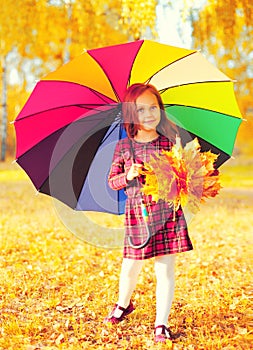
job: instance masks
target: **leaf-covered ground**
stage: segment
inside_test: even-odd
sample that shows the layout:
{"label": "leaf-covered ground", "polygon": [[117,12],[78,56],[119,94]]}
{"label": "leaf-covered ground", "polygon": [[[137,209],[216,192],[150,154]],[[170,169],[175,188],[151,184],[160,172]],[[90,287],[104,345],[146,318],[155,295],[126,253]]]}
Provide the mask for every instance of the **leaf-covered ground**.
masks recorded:
{"label": "leaf-covered ground", "polygon": [[253,292],[252,269],[253,205],[253,181],[249,174],[253,166],[224,168],[224,179],[226,186],[218,197],[207,202],[190,223],[190,233],[195,248],[193,252],[180,254],[177,259],[175,296],[169,323],[173,336],[173,344],[155,345],[153,341],[153,326],[155,315],[155,280],[152,260],[147,261],[141,274],[133,299],[136,309],[124,322],[117,326],[110,326],[103,324],[103,320],[117,298],[117,287],[121,261],[121,250],[98,248],[83,242],[70,233],[61,222],[49,197],[42,195],[37,196],[31,183],[17,166],[7,166],[2,164],[0,168],[0,184],[1,188],[0,207],[1,212],[0,223],[0,349],[8,350],[63,349],[163,349],[169,348],[186,350],[251,349],[253,340]]}

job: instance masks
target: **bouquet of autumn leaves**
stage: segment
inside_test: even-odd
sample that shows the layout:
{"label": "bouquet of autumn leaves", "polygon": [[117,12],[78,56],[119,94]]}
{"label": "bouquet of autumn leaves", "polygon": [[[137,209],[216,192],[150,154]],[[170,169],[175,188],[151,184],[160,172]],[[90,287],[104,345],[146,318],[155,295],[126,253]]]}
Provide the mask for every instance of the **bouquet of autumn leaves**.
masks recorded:
{"label": "bouquet of autumn leaves", "polygon": [[206,152],[200,152],[200,146],[197,138],[186,144],[183,149],[180,138],[176,137],[176,142],[173,146],[170,151],[164,151],[160,154],[156,153],[151,156],[149,163],[145,163],[142,174],[146,176],[146,181],[142,188],[142,192],[146,195],[151,195],[153,200],[156,202],[160,199],[173,204],[176,211],[180,205],[187,206],[190,211],[195,214],[199,209],[199,205],[207,198],[214,197],[219,193],[221,186],[219,179],[219,171],[215,169],[214,164],[218,156],[210,151]]}

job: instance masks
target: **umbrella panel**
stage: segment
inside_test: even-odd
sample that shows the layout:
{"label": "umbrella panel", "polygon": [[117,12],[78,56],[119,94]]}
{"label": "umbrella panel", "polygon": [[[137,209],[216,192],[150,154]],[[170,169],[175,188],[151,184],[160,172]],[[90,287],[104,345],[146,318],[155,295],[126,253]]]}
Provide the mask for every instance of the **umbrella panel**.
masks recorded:
{"label": "umbrella panel", "polygon": [[[50,174],[41,187],[40,192],[53,196],[66,204],[72,208],[75,208],[83,185],[91,164],[99,146],[101,140],[104,136],[107,130],[106,128],[102,128],[88,137],[83,135],[64,156],[50,172]],[[64,143],[67,138],[68,134],[74,132],[74,128],[71,124],[71,129],[64,133],[62,142]],[[56,153],[59,146],[60,149],[60,143],[56,147]],[[76,130],[80,130],[80,124]]]}
{"label": "umbrella panel", "polygon": [[185,106],[165,106],[165,108],[168,118],[184,129],[200,138],[213,146],[212,148],[217,148],[223,153],[225,153],[231,156],[233,149],[235,138],[242,119],[223,114],[207,110],[197,108],[193,108]]}
{"label": "umbrella panel", "polygon": [[108,184],[108,177],[116,144],[119,139],[126,137],[126,133],[120,122],[114,122],[107,132],[104,138],[101,142],[100,146],[91,164],[88,175],[85,180],[84,185],[80,194],[76,208],[77,210],[92,211],[106,212],[114,214],[124,214],[126,196],[123,189],[119,191],[115,191],[110,188]]}

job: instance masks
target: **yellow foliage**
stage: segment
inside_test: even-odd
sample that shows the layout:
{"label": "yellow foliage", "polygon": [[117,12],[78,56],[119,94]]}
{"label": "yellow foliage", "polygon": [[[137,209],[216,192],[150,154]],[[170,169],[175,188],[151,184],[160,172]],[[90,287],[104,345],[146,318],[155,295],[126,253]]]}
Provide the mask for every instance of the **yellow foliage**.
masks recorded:
{"label": "yellow foliage", "polygon": [[145,36],[147,29],[150,29],[154,37],[156,34],[155,30],[156,10],[157,0],[148,0],[144,2],[141,0],[122,0],[122,7],[121,22],[125,31],[131,35],[134,40],[137,40]]}
{"label": "yellow foliage", "polygon": [[253,19],[253,4],[251,0],[209,0],[200,12],[199,15],[199,19],[194,22],[194,37],[202,44],[210,40],[210,36],[216,33],[216,39],[221,41],[224,47],[232,48],[238,38],[242,32],[242,28],[246,26],[250,29]]}
{"label": "yellow foliage", "polygon": [[[89,349],[138,349],[143,350],[172,348],[176,350],[196,349],[215,350],[251,349],[253,327],[252,318],[252,250],[251,246],[253,219],[252,185],[246,189],[242,187],[223,192],[216,200],[206,204],[190,224],[190,232],[195,248],[191,253],[181,254],[177,258],[175,295],[169,320],[172,339],[165,344],[155,344],[153,329],[155,318],[155,279],[153,259],[147,261],[140,275],[133,299],[136,309],[127,319],[118,325],[104,325],[103,320],[117,299],[117,290],[122,254],[121,250],[100,249],[82,242],[65,229],[57,217],[50,198],[43,195],[35,196],[33,188],[29,180],[21,176],[17,166],[0,163],[0,184],[1,188],[0,209],[0,247],[1,251],[0,264],[1,284],[0,313],[0,348],[11,350],[58,349],[74,350]],[[240,168],[234,173],[234,167],[226,169],[234,182],[238,174],[242,175]],[[243,173],[248,176],[250,168],[246,169]],[[245,183],[241,177],[238,186]],[[97,237],[102,236],[98,229]],[[9,171],[4,170],[8,165]]]}

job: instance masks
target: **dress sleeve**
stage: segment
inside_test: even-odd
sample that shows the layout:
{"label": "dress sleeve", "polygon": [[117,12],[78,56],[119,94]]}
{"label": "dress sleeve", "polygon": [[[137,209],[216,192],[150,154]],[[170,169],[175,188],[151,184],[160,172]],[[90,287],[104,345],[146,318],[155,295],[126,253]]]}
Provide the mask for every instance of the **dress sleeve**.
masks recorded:
{"label": "dress sleeve", "polygon": [[119,143],[117,143],[115,149],[113,159],[108,178],[108,183],[110,187],[114,190],[119,190],[126,187],[128,183],[127,179],[126,178],[126,174],[124,164],[124,160],[122,155],[121,148]]}

